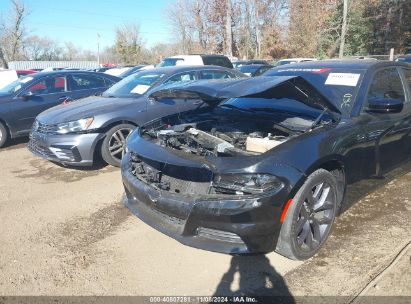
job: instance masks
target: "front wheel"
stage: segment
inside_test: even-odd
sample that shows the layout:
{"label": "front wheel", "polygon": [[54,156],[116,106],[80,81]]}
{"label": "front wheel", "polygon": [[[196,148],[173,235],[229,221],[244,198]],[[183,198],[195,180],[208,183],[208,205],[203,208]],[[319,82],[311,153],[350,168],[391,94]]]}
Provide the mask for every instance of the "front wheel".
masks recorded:
{"label": "front wheel", "polygon": [[336,215],[337,207],[338,190],[336,178],[328,171],[323,169],[319,169],[310,175],[294,197],[285,217],[277,244],[276,251],[281,254],[289,258],[296,260],[305,260],[315,255],[329,236]]}
{"label": "front wheel", "polygon": [[125,153],[126,147],[126,139],[135,128],[135,126],[130,124],[121,124],[113,127],[107,132],[105,137],[101,146],[101,154],[104,161],[109,164],[118,167],[120,166],[121,160]]}
{"label": "front wheel", "polygon": [[6,143],[8,139],[8,133],[6,128],[0,121],[0,148],[2,148]]}

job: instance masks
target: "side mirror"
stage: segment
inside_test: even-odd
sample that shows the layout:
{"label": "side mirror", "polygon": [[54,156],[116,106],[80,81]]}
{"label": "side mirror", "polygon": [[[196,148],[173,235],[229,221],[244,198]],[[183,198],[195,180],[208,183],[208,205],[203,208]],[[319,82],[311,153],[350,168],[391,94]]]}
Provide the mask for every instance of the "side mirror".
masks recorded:
{"label": "side mirror", "polygon": [[402,111],[404,103],[401,100],[392,98],[375,98],[368,100],[368,107],[367,112],[376,113],[398,113]]}
{"label": "side mirror", "polygon": [[22,100],[25,101],[26,101],[34,97],[36,95],[33,92],[29,91],[27,92],[22,95],[21,96]]}

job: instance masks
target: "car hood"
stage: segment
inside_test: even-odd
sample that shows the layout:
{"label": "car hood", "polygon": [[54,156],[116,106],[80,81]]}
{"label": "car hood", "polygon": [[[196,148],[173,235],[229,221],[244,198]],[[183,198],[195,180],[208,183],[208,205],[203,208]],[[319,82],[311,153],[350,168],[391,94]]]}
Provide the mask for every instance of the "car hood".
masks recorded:
{"label": "car hood", "polygon": [[217,104],[223,100],[231,98],[248,97],[282,98],[283,97],[292,98],[309,106],[318,108],[331,110],[336,113],[340,113],[339,109],[314,87],[302,77],[298,76],[277,76],[273,77],[265,76],[258,76],[260,77],[223,80],[204,80],[167,85],[159,88],[152,91],[149,97],[156,99],[178,98],[187,99],[201,99],[209,103],[213,103]]}
{"label": "car hood", "polygon": [[136,106],[136,103],[140,103],[142,108],[146,106],[146,99],[144,96],[137,98],[116,98],[94,97],[85,98],[66,104],[62,104],[49,109],[41,113],[37,118],[40,121],[47,124],[55,124],[65,122],[78,120],[84,118],[91,117],[116,111],[130,105]]}
{"label": "car hood", "polygon": [[0,93],[0,104],[3,103],[10,102],[12,98],[12,94],[2,93]]}

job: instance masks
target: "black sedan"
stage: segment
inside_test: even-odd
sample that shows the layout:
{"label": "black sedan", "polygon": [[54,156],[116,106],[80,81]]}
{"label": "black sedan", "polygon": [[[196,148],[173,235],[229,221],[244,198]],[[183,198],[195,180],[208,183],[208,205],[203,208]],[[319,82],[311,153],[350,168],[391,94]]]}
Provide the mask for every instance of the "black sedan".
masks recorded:
{"label": "black sedan", "polygon": [[93,95],[99,94],[106,90],[121,79],[114,76],[94,72],[74,71],[55,71],[51,72],[42,72],[26,76],[18,79],[0,90],[0,149],[9,139],[28,135],[36,116],[45,110],[59,104]]}
{"label": "black sedan", "polygon": [[287,257],[300,260],[312,257],[320,248],[329,236],[335,217],[344,205],[346,194],[354,182],[374,176],[381,176],[410,159],[411,151],[411,68],[403,63],[372,61],[323,61],[298,64],[292,66],[272,69],[264,76],[218,83],[204,82],[160,90],[151,94],[152,99],[175,99],[200,98],[211,106],[200,110],[161,118],[138,129],[128,139],[128,152],[122,160],[122,175],[125,188],[125,205],[142,220],[160,231],[190,246],[225,253],[266,253],[274,250]]}
{"label": "black sedan", "polygon": [[255,77],[255,76],[259,76],[270,69],[274,67],[268,64],[251,64],[249,65],[242,65],[242,66],[238,68],[238,70],[248,76]]}

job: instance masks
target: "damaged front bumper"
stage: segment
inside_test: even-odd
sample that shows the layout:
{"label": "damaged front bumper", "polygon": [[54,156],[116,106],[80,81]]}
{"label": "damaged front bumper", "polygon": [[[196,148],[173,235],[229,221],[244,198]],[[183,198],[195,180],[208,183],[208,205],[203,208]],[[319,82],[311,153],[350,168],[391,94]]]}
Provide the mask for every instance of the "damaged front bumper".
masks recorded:
{"label": "damaged front bumper", "polygon": [[235,195],[231,196],[209,196],[189,194],[180,194],[161,190],[138,178],[132,173],[130,154],[125,154],[122,163],[122,176],[125,189],[124,203],[126,207],[147,224],[186,245],[212,251],[235,254],[254,253],[266,253],[274,250],[276,245],[281,226],[280,219],[284,202],[288,199],[290,187],[286,186],[274,195],[246,196]]}

